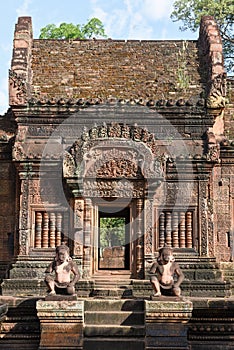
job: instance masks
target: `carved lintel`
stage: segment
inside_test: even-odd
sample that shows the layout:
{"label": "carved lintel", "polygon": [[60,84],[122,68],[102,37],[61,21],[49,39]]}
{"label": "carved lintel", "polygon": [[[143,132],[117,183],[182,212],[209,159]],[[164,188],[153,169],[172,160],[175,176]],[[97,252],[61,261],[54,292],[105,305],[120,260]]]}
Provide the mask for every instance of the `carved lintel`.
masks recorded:
{"label": "carved lintel", "polygon": [[145,195],[145,186],[144,181],[129,181],[124,179],[119,181],[117,180],[93,180],[89,179],[84,181],[83,192],[84,197],[107,197],[130,198],[143,198]]}

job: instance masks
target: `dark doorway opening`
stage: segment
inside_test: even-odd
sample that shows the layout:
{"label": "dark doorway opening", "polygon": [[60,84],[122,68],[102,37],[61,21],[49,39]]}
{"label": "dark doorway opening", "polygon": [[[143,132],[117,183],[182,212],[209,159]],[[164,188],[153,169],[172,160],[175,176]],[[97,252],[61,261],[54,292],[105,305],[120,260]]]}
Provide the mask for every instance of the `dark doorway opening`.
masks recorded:
{"label": "dark doorway opening", "polygon": [[129,234],[130,212],[129,207],[117,212],[111,213],[109,206],[108,209],[102,208],[99,209],[99,238],[98,261],[98,268],[101,270],[129,270],[130,266],[130,245]]}

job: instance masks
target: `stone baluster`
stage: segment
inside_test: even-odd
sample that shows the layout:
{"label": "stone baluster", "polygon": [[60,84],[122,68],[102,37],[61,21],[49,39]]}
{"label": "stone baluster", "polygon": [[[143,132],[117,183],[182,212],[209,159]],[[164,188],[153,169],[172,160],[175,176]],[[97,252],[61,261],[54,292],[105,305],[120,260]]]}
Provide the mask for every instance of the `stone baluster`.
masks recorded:
{"label": "stone baluster", "polygon": [[178,248],[179,247],[179,243],[178,226],[178,212],[173,212],[172,221],[172,238],[173,246],[174,248]]}
{"label": "stone baluster", "polygon": [[180,236],[179,234],[180,238],[180,248],[185,248],[185,214],[184,212],[180,212]]}
{"label": "stone baluster", "polygon": [[49,224],[50,229],[49,240],[49,245],[51,248],[55,248],[55,230],[56,224],[55,222],[56,218],[55,213],[50,213],[50,226]]}
{"label": "stone baluster", "polygon": [[42,239],[42,248],[48,248],[49,246],[49,216],[47,212],[44,212],[43,215],[43,222]]}
{"label": "stone baluster", "polygon": [[159,247],[163,247],[165,242],[165,214],[163,213],[161,213],[159,219]]}
{"label": "stone baluster", "polygon": [[170,212],[166,212],[166,244],[171,247],[172,240],[171,239],[171,214]]}
{"label": "stone baluster", "polygon": [[192,248],[192,212],[190,211],[189,210],[186,214],[186,247],[188,248]]}
{"label": "stone baluster", "polygon": [[61,213],[57,213],[56,218],[57,219],[56,222],[57,229],[56,232],[56,241],[55,239],[56,246],[57,246],[61,245],[62,239],[62,215]]}
{"label": "stone baluster", "polygon": [[35,248],[41,248],[42,234],[42,214],[41,212],[37,212],[36,215],[36,219],[35,236]]}

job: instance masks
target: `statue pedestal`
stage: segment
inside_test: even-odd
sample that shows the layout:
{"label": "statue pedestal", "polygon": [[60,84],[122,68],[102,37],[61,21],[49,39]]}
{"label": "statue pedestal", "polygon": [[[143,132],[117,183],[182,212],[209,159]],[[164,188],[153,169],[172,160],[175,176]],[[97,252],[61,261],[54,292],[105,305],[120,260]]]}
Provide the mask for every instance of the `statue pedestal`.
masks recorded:
{"label": "statue pedestal", "polygon": [[145,325],[146,329],[145,348],[147,350],[161,349],[166,350],[185,350],[189,349],[187,337],[187,331],[188,329],[187,324],[192,315],[193,304],[189,301],[184,300],[181,298],[165,297],[161,297],[156,300],[149,301],[145,301]]}
{"label": "statue pedestal", "polygon": [[6,304],[4,304],[0,303],[0,326],[1,324],[4,320],[5,320],[8,309],[8,305]]}
{"label": "statue pedestal", "polygon": [[64,297],[63,300],[47,300],[41,300],[37,302],[37,314],[39,318],[40,322],[41,332],[41,336],[39,350],[60,349],[83,349],[83,335],[84,313],[84,301],[75,301],[67,300]]}

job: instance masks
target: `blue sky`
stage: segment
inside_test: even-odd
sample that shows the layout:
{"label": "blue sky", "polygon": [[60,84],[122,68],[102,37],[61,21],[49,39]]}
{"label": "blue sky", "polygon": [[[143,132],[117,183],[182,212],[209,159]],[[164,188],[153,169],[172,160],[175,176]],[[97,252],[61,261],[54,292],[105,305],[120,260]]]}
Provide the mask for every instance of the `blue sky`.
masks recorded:
{"label": "blue sky", "polygon": [[108,37],[115,39],[153,39],[157,40],[184,39],[197,39],[198,33],[184,32],[179,31],[179,22],[173,23],[170,18],[172,7],[174,0],[68,0],[64,1],[52,0],[10,0],[0,2],[0,114],[4,114],[7,110],[8,106],[8,71],[10,67],[14,29],[18,16],[31,16],[33,24],[33,34],[35,39],[39,37],[40,29],[50,23],[59,24],[63,22],[78,24],[85,24],[89,18],[95,17],[99,18],[104,24]]}

